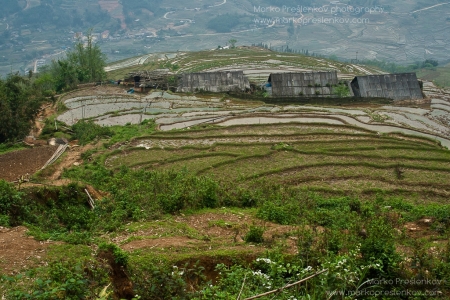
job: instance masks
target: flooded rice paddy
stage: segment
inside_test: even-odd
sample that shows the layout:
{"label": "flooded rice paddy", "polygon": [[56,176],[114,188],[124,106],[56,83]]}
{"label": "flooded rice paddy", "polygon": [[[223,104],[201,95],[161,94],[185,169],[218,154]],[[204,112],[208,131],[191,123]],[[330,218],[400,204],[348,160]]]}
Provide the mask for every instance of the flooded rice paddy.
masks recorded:
{"label": "flooded rice paddy", "polygon": [[412,105],[407,105],[398,106],[394,105],[374,107],[343,107],[300,105],[269,105],[262,102],[246,102],[241,100],[237,101],[224,95],[219,95],[215,97],[184,95],[158,91],[143,95],[135,94],[131,95],[121,94],[80,96],[67,99],[63,102],[68,110],[58,116],[58,120],[72,126],[80,119],[90,119],[103,126],[138,124],[144,120],[153,119],[158,125],[159,130],[164,131],[179,129],[188,129],[197,125],[217,125],[221,126],[288,123],[293,122],[303,124],[319,123],[337,125],[343,125],[347,124],[382,133],[390,133],[397,132],[405,134],[425,137],[440,141],[443,146],[450,148],[450,101],[444,92],[427,83],[425,93],[432,99],[428,109]]}

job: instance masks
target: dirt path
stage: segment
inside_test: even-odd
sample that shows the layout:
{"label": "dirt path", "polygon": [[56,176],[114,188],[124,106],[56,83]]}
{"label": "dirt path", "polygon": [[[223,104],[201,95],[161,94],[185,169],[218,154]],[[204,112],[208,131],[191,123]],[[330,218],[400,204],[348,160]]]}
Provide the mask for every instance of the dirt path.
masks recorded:
{"label": "dirt path", "polygon": [[89,150],[94,148],[94,146],[89,144],[85,146],[81,147],[75,144],[67,150],[65,154],[64,153],[60,160],[50,167],[53,172],[47,179],[52,182],[52,185],[55,185],[55,181],[57,184],[57,180],[62,185],[66,184],[71,181],[64,180],[60,181],[62,173],[63,173],[64,169],[67,169],[77,164],[81,164],[83,161],[81,157],[81,154]]}
{"label": "dirt path", "polygon": [[35,118],[34,126],[30,134],[36,138],[40,136],[44,127],[45,127],[45,120],[56,112],[54,105],[47,103],[43,105],[42,105],[41,109],[36,119]]}

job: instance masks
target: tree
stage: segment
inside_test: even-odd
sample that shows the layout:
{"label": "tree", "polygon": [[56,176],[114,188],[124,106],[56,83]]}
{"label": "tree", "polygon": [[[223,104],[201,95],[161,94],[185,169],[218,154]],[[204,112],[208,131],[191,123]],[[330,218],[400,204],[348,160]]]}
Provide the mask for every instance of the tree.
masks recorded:
{"label": "tree", "polygon": [[423,67],[427,67],[432,66],[430,67],[435,67],[439,65],[438,61],[437,61],[433,59],[428,59],[423,62]]}
{"label": "tree", "polygon": [[41,105],[45,99],[42,95],[40,89],[28,79],[22,77],[17,74],[11,74],[5,79],[7,80],[0,79],[0,125],[0,143],[7,142],[13,142],[22,139],[28,134]]}
{"label": "tree", "polygon": [[334,94],[338,96],[340,98],[344,97],[348,97],[350,95],[350,91],[348,85],[346,84],[339,84],[338,86],[334,88]]}
{"label": "tree", "polygon": [[87,41],[84,45],[80,38],[75,45],[75,49],[67,54],[67,58],[72,65],[76,66],[76,69],[79,82],[85,82],[100,81],[106,78],[106,72],[103,70],[106,65],[106,55],[102,53],[101,49],[98,45],[93,43],[93,37],[90,30],[87,36]]}
{"label": "tree", "polygon": [[236,39],[231,39],[228,41],[231,47],[231,48],[235,48],[235,43],[236,45],[237,41]]}
{"label": "tree", "polygon": [[76,88],[79,83],[83,83],[101,81],[106,78],[106,72],[103,70],[106,65],[106,55],[101,50],[99,46],[94,43],[92,33],[89,31],[87,35],[87,40],[85,44],[80,38],[73,47],[75,48],[67,53],[66,58],[55,61],[52,61],[51,66],[41,69],[40,77],[44,76],[45,80],[41,79],[47,83],[52,82],[54,83],[53,91],[60,92]]}

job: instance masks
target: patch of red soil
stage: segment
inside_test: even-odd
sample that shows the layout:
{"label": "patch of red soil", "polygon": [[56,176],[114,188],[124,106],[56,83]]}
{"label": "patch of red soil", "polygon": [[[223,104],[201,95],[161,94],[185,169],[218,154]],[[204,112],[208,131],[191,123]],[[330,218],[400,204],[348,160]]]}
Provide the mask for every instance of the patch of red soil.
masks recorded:
{"label": "patch of red soil", "polygon": [[0,179],[3,179],[7,181],[13,181],[17,180],[19,176],[24,176],[28,173],[30,175],[41,169],[44,165],[53,155],[57,148],[56,146],[45,146],[41,147],[28,149],[11,152],[1,155],[0,156]]}
{"label": "patch of red soil", "polygon": [[44,256],[45,258],[47,248],[52,244],[57,244],[54,242],[44,242],[36,241],[32,236],[26,236],[27,228],[20,226],[21,227],[7,228],[0,227],[0,273],[10,275],[14,275],[25,269],[44,263]]}

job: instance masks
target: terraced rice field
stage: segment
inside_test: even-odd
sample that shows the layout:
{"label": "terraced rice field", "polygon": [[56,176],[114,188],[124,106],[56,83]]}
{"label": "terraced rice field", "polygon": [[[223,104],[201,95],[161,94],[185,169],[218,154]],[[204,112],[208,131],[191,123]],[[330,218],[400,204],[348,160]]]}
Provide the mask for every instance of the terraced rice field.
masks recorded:
{"label": "terraced rice field", "polygon": [[154,170],[185,170],[194,174],[210,176],[224,183],[234,183],[237,189],[272,182],[320,193],[357,196],[363,198],[378,193],[401,196],[416,202],[428,201],[432,195],[432,201],[442,202],[447,201],[450,194],[450,152],[441,148],[434,140],[397,134],[380,134],[348,125],[304,124],[284,124],[232,126],[223,128],[213,127],[203,129],[167,132],[160,132],[150,136],[135,139],[126,147],[109,154],[104,162],[108,168],[117,169],[124,165],[134,168]]}

